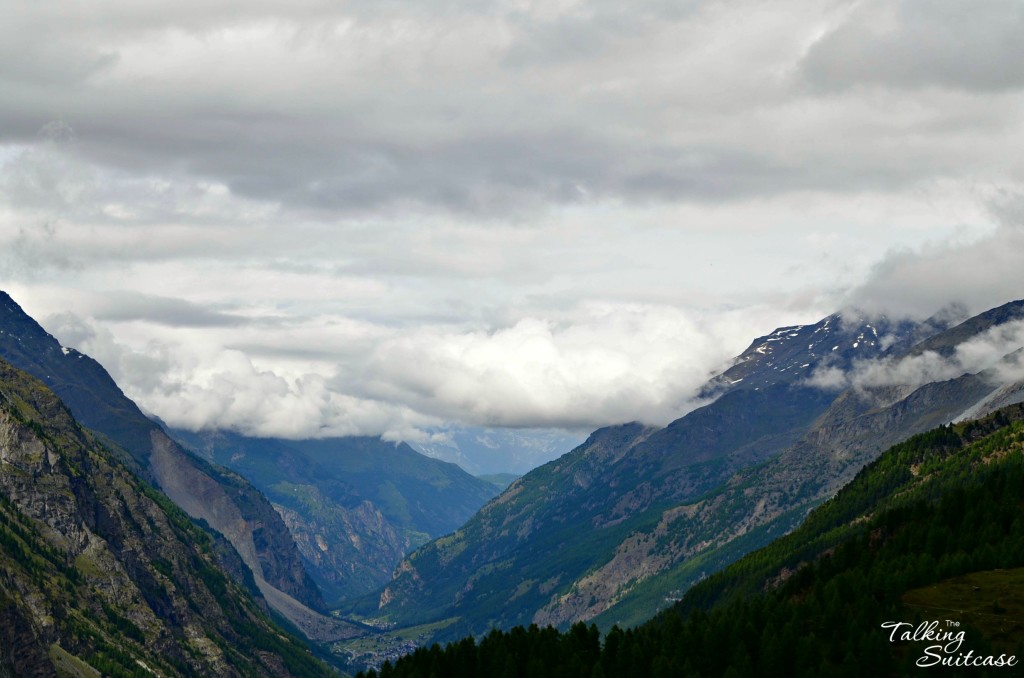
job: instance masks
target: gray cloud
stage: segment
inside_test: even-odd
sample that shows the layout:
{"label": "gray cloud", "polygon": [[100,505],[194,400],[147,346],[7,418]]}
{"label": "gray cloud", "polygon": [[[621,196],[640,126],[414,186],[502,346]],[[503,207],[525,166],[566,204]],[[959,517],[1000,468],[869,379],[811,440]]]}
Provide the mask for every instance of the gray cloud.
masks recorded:
{"label": "gray cloud", "polygon": [[[1017,16],[1006,2],[966,10],[947,3],[905,3],[893,19],[884,4],[864,4],[813,46],[800,63],[801,48],[829,12],[795,0],[766,15],[754,3],[620,6],[604,3],[531,6],[464,2],[425,9],[409,3],[230,4],[231,10],[169,4],[151,16],[110,1],[111,22],[90,19],[73,7],[66,22],[56,22],[53,6],[26,7],[0,30],[9,49],[29,56],[0,61],[0,78],[7,77],[0,132],[8,141],[30,142],[43,123],[61,114],[79,131],[78,153],[89,160],[120,171],[220,182],[239,195],[324,214],[419,213],[425,209],[499,217],[583,201],[721,201],[802,191],[890,191],[925,181],[986,170],[1010,134],[1021,135],[1017,116],[984,121],[975,101],[917,98],[911,111],[906,95],[894,90],[890,99],[850,101],[840,109],[801,88],[801,76],[829,88],[874,76],[873,58],[889,73],[906,63],[908,88],[923,65],[952,82],[984,84],[984,78],[1015,78],[1020,69]],[[914,59],[890,55],[883,38],[913,51]],[[879,38],[869,28],[893,20],[898,29]],[[27,44],[62,46],[36,59]],[[842,72],[843,64],[861,64],[866,74]],[[946,33],[958,36],[951,50]]]}
{"label": "gray cloud", "polygon": [[[813,321],[844,303],[922,316],[958,299],[974,311],[1019,295],[1021,239],[1014,201],[990,198],[1018,193],[1024,179],[1024,124],[1017,61],[984,79],[987,63],[1017,55],[1018,46],[1000,40],[1018,25],[1004,2],[978,7],[969,18],[950,3],[739,2],[560,2],[252,0],[71,3],[6,4],[0,11],[0,279],[32,314],[60,319],[55,334],[96,356],[143,406],[182,426],[229,426],[260,434],[309,435],[349,432],[415,437],[457,421],[469,425],[587,427],[638,418],[662,422],[690,407],[694,387],[748,342],[779,325]],[[897,68],[881,73],[873,54],[887,55]]]}
{"label": "gray cloud", "polygon": [[117,291],[103,296],[94,307],[92,316],[99,320],[119,322],[123,321],[140,320],[175,327],[235,327],[249,323],[249,319],[234,314],[216,311],[209,308],[186,300],[169,298],[124,291]]}
{"label": "gray cloud", "polygon": [[1015,0],[997,0],[980,3],[963,0],[873,0],[858,4],[840,23],[813,44],[801,64],[802,75],[814,86],[826,90],[843,89],[859,85],[881,85],[900,88],[935,86],[978,91],[1024,88],[1024,6]]}
{"label": "gray cloud", "polygon": [[1024,363],[1021,349],[1024,345],[1024,321],[1012,321],[995,327],[961,344],[948,356],[929,351],[901,358],[888,358],[858,362],[846,372],[833,367],[824,366],[816,370],[806,382],[810,385],[831,390],[851,387],[862,389],[896,386],[906,395],[925,384],[949,380],[968,374],[981,374],[996,386],[1014,384],[1024,379]]}
{"label": "gray cloud", "polygon": [[975,313],[1024,296],[1024,269],[1021,265],[1021,257],[1024,252],[1024,199],[1018,194],[1001,194],[989,202],[989,208],[998,225],[987,235],[965,242],[958,239],[939,241],[915,250],[901,249],[893,251],[873,266],[867,280],[849,294],[849,305],[876,311],[922,318],[949,304],[958,304]]}

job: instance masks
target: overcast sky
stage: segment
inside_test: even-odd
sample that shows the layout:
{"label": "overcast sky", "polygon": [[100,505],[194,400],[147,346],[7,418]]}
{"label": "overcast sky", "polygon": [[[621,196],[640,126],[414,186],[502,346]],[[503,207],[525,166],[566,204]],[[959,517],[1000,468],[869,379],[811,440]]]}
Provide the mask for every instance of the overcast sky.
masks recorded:
{"label": "overcast sky", "polygon": [[664,423],[686,410],[699,383],[761,334],[850,306],[922,317],[953,301],[978,311],[1024,295],[1024,1],[640,1],[184,0],[8,0],[0,4],[0,285],[62,341],[97,357],[139,404],[177,426],[226,426],[261,435],[380,434],[416,440],[451,425],[587,428],[634,419]]}

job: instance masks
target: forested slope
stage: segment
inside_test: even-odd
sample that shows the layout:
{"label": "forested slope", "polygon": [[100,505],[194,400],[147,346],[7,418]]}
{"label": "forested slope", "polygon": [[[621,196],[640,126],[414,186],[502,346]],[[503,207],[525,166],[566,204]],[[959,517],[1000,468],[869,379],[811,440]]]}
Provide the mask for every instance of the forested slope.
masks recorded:
{"label": "forested slope", "polygon": [[[940,603],[956,578],[973,572],[977,582],[1005,580],[1024,566],[1024,408],[1018,405],[1002,410],[983,420],[938,428],[893,447],[859,473],[850,484],[818,509],[795,531],[698,584],[676,606],[636,629],[614,629],[601,641],[595,628],[577,624],[567,634],[534,627],[492,632],[480,640],[467,639],[447,646],[426,648],[381,669],[380,676],[481,675],[518,676],[790,676],[906,674],[930,662],[949,662],[970,675],[1009,675],[1020,667],[998,666],[1024,654],[1024,631],[1007,611],[1019,603],[1004,587],[975,586],[987,618],[1002,617],[999,634],[970,614],[959,614]],[[915,630],[920,622],[960,623],[950,627],[948,642],[905,642],[882,624],[893,621]],[[909,603],[927,585],[933,593],[931,608]],[[993,666],[961,666],[971,662],[987,662]]]}

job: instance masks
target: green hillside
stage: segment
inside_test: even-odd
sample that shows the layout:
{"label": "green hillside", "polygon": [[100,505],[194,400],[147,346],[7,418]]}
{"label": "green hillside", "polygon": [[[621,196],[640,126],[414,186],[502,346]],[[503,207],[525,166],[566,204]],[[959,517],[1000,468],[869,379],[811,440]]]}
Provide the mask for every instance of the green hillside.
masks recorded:
{"label": "green hillside", "polygon": [[[693,587],[677,605],[636,629],[613,629],[600,643],[596,628],[577,624],[566,634],[534,627],[492,632],[480,640],[466,639],[445,648],[423,648],[380,671],[380,676],[479,675],[530,676],[737,676],[912,675],[930,662],[1006,661],[1024,654],[1019,627],[1020,569],[1024,562],[1024,407],[1017,405],[979,421],[938,428],[893,447],[861,471],[849,485],[809,515],[799,528]],[[899,632],[937,621],[932,634],[947,633],[945,641],[902,641]],[[948,668],[955,675],[1014,675],[1020,665]],[[885,622],[903,624],[894,637]],[[977,600],[964,601],[967,589]]]}

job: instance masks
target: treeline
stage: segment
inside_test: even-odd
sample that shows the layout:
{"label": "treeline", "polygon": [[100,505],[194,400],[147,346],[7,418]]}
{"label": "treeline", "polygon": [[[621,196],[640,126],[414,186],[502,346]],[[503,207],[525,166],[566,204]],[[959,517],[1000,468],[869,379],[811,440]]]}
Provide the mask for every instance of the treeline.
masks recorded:
{"label": "treeline", "polygon": [[[900,598],[906,591],[967,573],[1024,566],[1024,424],[1010,422],[1021,413],[1015,410],[976,424],[945,427],[898,445],[862,471],[848,487],[810,515],[802,528],[693,588],[679,604],[637,629],[613,629],[601,640],[596,627],[578,624],[565,633],[534,627],[491,632],[478,641],[468,638],[445,647],[427,647],[361,676],[366,678],[492,676],[501,678],[739,676],[831,676],[902,675],[922,670],[915,666],[926,643],[891,642],[883,621],[919,622],[929,618],[903,607]],[[1024,655],[1024,646],[991,648],[980,632],[964,627],[966,638],[958,653]],[[950,669],[970,676],[1008,675],[1021,667]]]}

